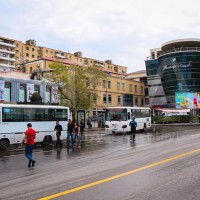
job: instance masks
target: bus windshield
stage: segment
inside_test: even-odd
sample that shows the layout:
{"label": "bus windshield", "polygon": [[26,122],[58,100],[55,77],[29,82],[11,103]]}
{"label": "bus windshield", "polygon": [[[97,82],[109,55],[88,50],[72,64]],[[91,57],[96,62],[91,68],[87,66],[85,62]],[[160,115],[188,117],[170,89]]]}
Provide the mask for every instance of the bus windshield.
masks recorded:
{"label": "bus windshield", "polygon": [[119,108],[113,108],[109,109],[106,109],[106,121],[127,121],[127,109]]}

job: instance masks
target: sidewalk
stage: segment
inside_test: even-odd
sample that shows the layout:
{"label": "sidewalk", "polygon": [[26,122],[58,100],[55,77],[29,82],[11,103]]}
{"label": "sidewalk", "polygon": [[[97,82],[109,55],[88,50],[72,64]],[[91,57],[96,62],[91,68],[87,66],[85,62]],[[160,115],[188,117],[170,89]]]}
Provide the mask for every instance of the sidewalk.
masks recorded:
{"label": "sidewalk", "polygon": [[105,128],[94,128],[96,127],[89,129],[90,128],[85,128],[85,132],[89,132],[98,131],[105,131]]}
{"label": "sidewalk", "polygon": [[179,123],[165,124],[153,124],[152,122],[151,126],[187,126],[196,125],[200,125],[200,123]]}

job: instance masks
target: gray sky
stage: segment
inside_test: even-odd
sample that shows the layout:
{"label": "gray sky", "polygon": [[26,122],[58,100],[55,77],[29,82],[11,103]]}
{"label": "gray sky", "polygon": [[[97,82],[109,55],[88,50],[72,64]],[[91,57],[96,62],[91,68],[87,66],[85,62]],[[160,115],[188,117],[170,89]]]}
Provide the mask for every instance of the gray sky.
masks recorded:
{"label": "gray sky", "polygon": [[38,46],[44,46],[72,53],[79,51],[83,51],[83,57],[93,58],[104,61],[108,59],[112,60],[114,64],[127,66],[129,72],[145,69],[145,65],[144,61],[149,54],[150,49],[159,47],[164,43],[170,40],[185,38],[200,38],[200,0],[169,0],[165,1],[161,0],[71,0],[0,0],[0,35],[19,40],[24,42],[29,39],[35,39]]}

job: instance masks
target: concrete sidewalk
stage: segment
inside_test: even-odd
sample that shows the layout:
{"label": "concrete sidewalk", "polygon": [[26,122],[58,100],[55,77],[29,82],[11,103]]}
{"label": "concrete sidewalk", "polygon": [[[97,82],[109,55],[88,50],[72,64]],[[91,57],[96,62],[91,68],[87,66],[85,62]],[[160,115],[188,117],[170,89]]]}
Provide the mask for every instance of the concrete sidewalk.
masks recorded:
{"label": "concrete sidewalk", "polygon": [[105,131],[105,128],[94,128],[96,127],[89,129],[90,128],[85,128],[85,132],[89,132],[98,131]]}

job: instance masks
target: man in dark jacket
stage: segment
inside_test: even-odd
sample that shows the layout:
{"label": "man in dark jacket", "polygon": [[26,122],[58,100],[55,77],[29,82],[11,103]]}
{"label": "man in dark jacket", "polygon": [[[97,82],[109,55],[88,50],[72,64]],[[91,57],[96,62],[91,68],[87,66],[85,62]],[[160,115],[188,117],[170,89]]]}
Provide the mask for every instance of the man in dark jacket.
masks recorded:
{"label": "man in dark jacket", "polygon": [[80,124],[80,129],[81,135],[82,137],[85,127],[84,119],[81,119]]}
{"label": "man in dark jacket", "polygon": [[131,131],[130,140],[135,141],[135,135],[136,131],[137,123],[135,120],[135,117],[133,117],[129,124],[130,128],[131,126]]}
{"label": "man in dark jacket", "polygon": [[56,132],[57,141],[56,145],[61,145],[62,144],[60,139],[61,133],[61,132],[63,129],[61,125],[60,126],[59,121],[56,121],[56,125],[54,129]]}

